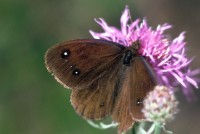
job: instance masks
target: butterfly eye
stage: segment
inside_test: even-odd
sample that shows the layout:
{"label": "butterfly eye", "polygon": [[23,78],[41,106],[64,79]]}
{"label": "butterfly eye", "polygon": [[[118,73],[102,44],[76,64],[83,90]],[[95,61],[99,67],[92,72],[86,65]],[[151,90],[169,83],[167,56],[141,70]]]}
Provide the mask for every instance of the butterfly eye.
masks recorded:
{"label": "butterfly eye", "polygon": [[72,74],[75,75],[79,75],[80,74],[80,70],[78,69],[74,69]]}
{"label": "butterfly eye", "polygon": [[137,99],[136,104],[137,105],[141,105],[143,103],[143,99]]}
{"label": "butterfly eye", "polygon": [[64,49],[66,50],[63,50],[61,54],[61,58],[66,59],[68,56],[69,58],[70,52],[68,49]]}

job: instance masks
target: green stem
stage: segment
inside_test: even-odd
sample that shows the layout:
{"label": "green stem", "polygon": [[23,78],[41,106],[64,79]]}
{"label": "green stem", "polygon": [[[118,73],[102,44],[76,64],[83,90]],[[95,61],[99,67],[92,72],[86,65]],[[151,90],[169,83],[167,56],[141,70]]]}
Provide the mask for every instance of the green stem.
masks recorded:
{"label": "green stem", "polygon": [[155,123],[155,127],[154,134],[160,134],[161,132],[161,127],[160,123]]}
{"label": "green stem", "polygon": [[132,128],[132,134],[137,134],[139,125],[139,123],[135,122],[134,126]]}

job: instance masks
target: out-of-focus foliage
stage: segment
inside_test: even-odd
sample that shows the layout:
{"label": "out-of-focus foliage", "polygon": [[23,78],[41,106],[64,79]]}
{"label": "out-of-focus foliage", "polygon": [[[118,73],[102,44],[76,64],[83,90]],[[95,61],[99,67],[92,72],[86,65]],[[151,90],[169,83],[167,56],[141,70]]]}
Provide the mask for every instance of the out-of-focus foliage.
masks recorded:
{"label": "out-of-focus foliage", "polygon": [[[158,0],[152,0],[150,4],[147,0],[84,0],[59,0],[55,1],[51,0],[1,0],[0,3],[0,133],[4,134],[85,134],[116,133],[116,129],[102,130],[98,130],[90,126],[81,118],[75,113],[70,103],[70,90],[65,89],[53,79],[53,78],[47,71],[44,65],[44,55],[46,50],[53,45],[61,41],[77,38],[92,38],[87,30],[92,29],[96,31],[101,30],[93,20],[94,18],[103,17],[111,24],[119,27],[119,18],[125,6],[129,5],[133,19],[139,16],[142,18],[146,16],[153,26],[159,23],[169,22],[174,25],[175,29],[174,33],[179,33],[184,30],[188,31],[188,42],[191,55],[195,55],[200,56],[199,49],[200,38],[198,36],[200,32],[200,9],[196,8],[200,6],[198,0],[189,1],[185,0],[179,2],[162,2]],[[177,118],[173,125],[168,124],[174,132],[178,132],[182,134],[194,133],[199,129],[200,125],[199,117],[195,117],[200,113],[199,101],[191,104],[186,102],[186,99],[183,99],[182,112]],[[192,126],[193,130],[184,133],[185,126],[189,125],[188,121],[196,124]],[[198,68],[200,58],[196,58],[194,68]],[[186,104],[191,106],[185,107]],[[182,99],[181,94],[179,99]]]}

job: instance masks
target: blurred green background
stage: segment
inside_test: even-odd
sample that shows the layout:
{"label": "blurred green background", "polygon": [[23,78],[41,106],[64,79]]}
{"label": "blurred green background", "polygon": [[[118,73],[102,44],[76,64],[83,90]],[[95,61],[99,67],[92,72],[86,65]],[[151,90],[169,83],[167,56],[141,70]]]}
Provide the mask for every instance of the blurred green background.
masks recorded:
{"label": "blurred green background", "polygon": [[[93,18],[103,17],[110,24],[119,27],[119,19],[124,9],[125,5],[129,5],[133,20],[137,17],[141,18],[146,17],[150,25],[154,27],[159,24],[167,22],[174,25],[173,29],[168,32],[175,38],[181,31],[187,31],[186,40],[188,43],[188,53],[189,57],[196,56],[191,68],[196,68],[200,67],[200,44],[199,46],[200,38],[200,0],[122,0],[64,0],[1,0],[0,2],[0,91],[0,134],[95,134],[100,134],[104,133],[115,134],[117,129],[101,130],[93,128],[75,113],[69,101],[70,95],[70,91],[65,89],[58,83],[54,79],[47,71],[44,65],[44,55],[46,50],[53,45],[59,42],[66,40],[78,38],[92,38],[87,30],[101,31],[101,28],[94,22]],[[180,112],[175,120],[167,125],[167,129],[174,131],[175,134],[199,134],[200,126],[200,103],[199,99],[195,102],[188,102],[181,92],[177,92],[177,96],[180,102]],[[200,90],[194,90],[198,98],[200,97]]]}

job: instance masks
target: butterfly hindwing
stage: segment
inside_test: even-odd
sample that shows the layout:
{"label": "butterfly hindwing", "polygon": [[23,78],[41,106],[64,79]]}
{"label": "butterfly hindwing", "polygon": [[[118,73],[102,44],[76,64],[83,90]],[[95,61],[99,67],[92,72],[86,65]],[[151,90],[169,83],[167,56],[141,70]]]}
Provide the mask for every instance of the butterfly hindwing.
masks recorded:
{"label": "butterfly hindwing", "polygon": [[112,113],[112,118],[114,121],[119,123],[118,129],[118,133],[124,132],[130,128],[134,124],[134,120],[131,118],[130,105],[130,89],[131,91],[130,84],[130,74],[129,76],[130,66],[129,68],[125,70],[125,78],[123,78],[121,84],[121,88],[119,90],[118,94],[116,98],[116,100]]}
{"label": "butterfly hindwing", "polygon": [[117,60],[116,60],[112,62],[112,65],[103,72],[102,76],[97,78],[92,84],[92,85],[84,89],[78,90],[74,90],[72,91],[71,100],[73,106],[77,113],[83,117],[87,119],[93,119],[98,120],[96,119],[101,119],[109,115],[110,115],[114,105],[116,97],[117,90],[119,89],[119,84],[117,83],[119,80],[120,76],[123,72],[119,65],[121,63]]}

